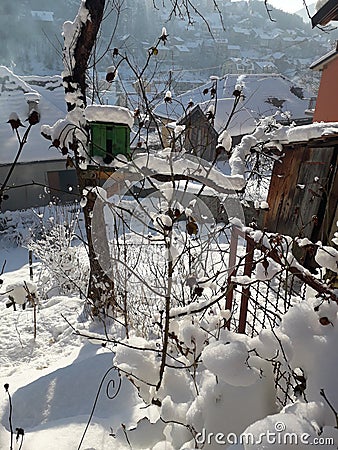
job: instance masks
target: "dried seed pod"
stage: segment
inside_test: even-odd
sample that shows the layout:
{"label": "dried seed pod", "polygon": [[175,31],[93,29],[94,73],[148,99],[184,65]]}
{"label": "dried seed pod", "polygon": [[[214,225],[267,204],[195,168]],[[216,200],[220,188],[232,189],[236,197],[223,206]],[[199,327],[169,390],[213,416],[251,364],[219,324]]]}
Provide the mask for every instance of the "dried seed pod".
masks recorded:
{"label": "dried seed pod", "polygon": [[332,322],[327,318],[329,317],[323,316],[325,317],[320,317],[319,321],[321,325],[326,326],[332,324]]}

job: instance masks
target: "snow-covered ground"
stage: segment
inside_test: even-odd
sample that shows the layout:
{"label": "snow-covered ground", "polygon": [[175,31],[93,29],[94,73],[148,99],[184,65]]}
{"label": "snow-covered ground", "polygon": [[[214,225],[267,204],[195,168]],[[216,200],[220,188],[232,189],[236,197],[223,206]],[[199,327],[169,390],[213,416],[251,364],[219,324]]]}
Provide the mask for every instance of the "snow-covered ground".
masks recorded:
{"label": "snow-covered ground", "polygon": [[[111,350],[91,342],[74,333],[71,324],[81,331],[94,331],[95,327],[83,314],[83,300],[75,297],[55,296],[41,303],[37,315],[37,336],[34,341],[33,309],[28,307],[23,311],[19,305],[16,310],[7,307],[3,296],[0,305],[1,328],[0,333],[0,373],[1,387],[8,383],[13,405],[13,416],[12,421],[14,429],[18,427],[25,430],[23,449],[45,449],[56,450],[77,448],[91,412],[100,383],[106,371],[112,368],[113,354]],[[101,449],[116,448],[113,437],[109,435],[110,429],[115,430],[123,422],[127,426],[136,421],[137,417],[136,405],[140,402],[133,387],[127,380],[123,380],[117,398],[110,400],[105,393],[109,381],[109,394],[118,390],[119,378],[115,370],[110,370],[99,396],[96,409],[84,442],[83,448]],[[1,259],[5,256],[9,270],[0,277],[3,281],[1,292],[6,292],[7,285],[30,280],[28,263],[21,266],[28,257],[27,249],[13,248],[1,253]],[[10,448],[9,417],[9,406],[8,395],[3,387],[0,396],[0,415],[2,416],[0,428],[0,449]],[[17,446],[14,439],[13,448],[19,448],[20,440]]]}
{"label": "snow-covered ground", "polygon": [[[296,303],[284,317],[281,326],[274,332],[265,329],[255,339],[220,329],[217,340],[212,338],[188,317],[175,321],[172,326],[184,347],[191,348],[192,342],[200,349],[201,357],[195,380],[191,380],[185,371],[166,369],[163,386],[158,393],[159,405],[152,404],[153,389],[135,378],[145,403],[138,394],[136,388],[124,377],[120,378],[114,364],[124,373],[131,373],[150,383],[158,378],[158,367],[156,355],[148,351],[139,352],[134,348],[150,345],[144,338],[133,336],[115,349],[110,342],[102,347],[107,331],[109,338],[118,337],[118,328],[107,322],[105,331],[100,322],[89,319],[84,310],[84,301],[76,296],[53,296],[40,302],[37,315],[37,336],[34,341],[34,321],[33,308],[6,307],[8,295],[4,294],[0,303],[0,377],[2,385],[9,383],[8,393],[4,387],[0,395],[0,449],[20,449],[21,435],[16,443],[16,428],[24,428],[23,450],[53,450],[78,449],[95,450],[122,449],[166,449],[219,448],[246,449],[305,448],[318,442],[318,447],[328,449],[336,448],[338,437],[334,412],[338,406],[336,345],[337,339],[337,305],[314,299]],[[285,365],[285,359],[298,378],[299,386],[305,383],[305,392],[282,410],[276,406],[272,368],[268,361],[275,358]],[[30,282],[27,249],[13,247],[2,251],[1,259],[7,261],[0,292],[5,293],[9,285]],[[13,441],[11,448],[10,422],[14,430]],[[39,263],[34,263],[35,277],[39,272]],[[80,334],[90,334],[98,339],[87,339]],[[9,392],[11,396],[12,414],[10,421]],[[323,388],[327,401],[319,392]],[[190,424],[191,430],[179,424]],[[192,428],[196,439],[192,440]],[[211,328],[217,326],[215,319]],[[223,312],[222,318],[229,317]]]}

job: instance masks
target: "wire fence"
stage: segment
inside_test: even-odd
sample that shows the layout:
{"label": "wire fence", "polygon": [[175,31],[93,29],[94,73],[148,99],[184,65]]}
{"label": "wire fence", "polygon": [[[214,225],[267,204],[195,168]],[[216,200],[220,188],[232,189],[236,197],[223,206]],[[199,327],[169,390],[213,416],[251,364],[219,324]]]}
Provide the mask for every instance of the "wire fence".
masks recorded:
{"label": "wire fence", "polygon": [[[232,312],[231,321],[228,325],[229,329],[235,332],[246,334],[252,337],[256,336],[264,329],[272,330],[281,323],[283,315],[291,308],[294,303],[305,299],[307,288],[312,287],[318,296],[338,302],[337,296],[330,289],[314,277],[291,256],[288,248],[283,247],[280,237],[272,235],[270,241],[264,238],[264,233],[260,234],[260,239],[255,240],[253,236],[234,227],[232,231],[229,260],[227,306]],[[284,361],[273,361],[273,369],[274,373],[277,403],[282,406],[295,401],[300,390],[300,384],[285,356]],[[276,272],[265,280],[257,280],[257,263],[268,265],[267,256],[274,264]],[[243,244],[246,249],[243,255],[239,254],[243,251]]]}

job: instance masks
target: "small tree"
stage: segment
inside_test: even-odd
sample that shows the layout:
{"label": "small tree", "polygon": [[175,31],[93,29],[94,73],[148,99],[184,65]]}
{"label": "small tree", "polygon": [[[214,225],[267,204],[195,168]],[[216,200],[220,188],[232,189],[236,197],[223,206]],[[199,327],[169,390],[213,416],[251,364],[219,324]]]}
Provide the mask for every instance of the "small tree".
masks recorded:
{"label": "small tree", "polygon": [[[105,0],[87,0],[82,2],[77,16],[74,22],[65,22],[64,27],[64,37],[63,60],[64,65],[63,80],[68,112],[67,119],[59,124],[59,134],[52,135],[45,132],[47,128],[42,129],[42,134],[53,141],[53,145],[61,149],[62,153],[66,155],[71,151],[73,156],[67,155],[67,165],[75,168],[80,192],[82,193],[88,185],[87,171],[83,169],[83,149],[86,153],[86,146],[89,142],[87,126],[83,116],[84,109],[87,105],[87,77],[91,55],[95,46],[102,21],[105,7]],[[91,215],[96,196],[91,192],[83,206],[83,210],[87,240],[87,248],[90,265],[90,272],[88,290],[88,298],[93,307],[92,313],[96,314],[101,308],[107,309],[114,306],[115,297],[113,280],[106,275],[99,264],[94,250],[91,229]],[[93,188],[96,184],[96,180],[92,180]]]}
{"label": "small tree", "polygon": [[[110,49],[112,38],[108,41],[108,46],[100,57],[96,55],[99,32],[107,5],[106,0],[83,0],[78,13],[74,22],[64,22],[64,41],[63,58],[64,68],[63,77],[68,113],[66,119],[57,123],[54,127],[43,126],[42,134],[52,141],[52,145],[60,149],[63,155],[67,155],[67,165],[75,168],[77,175],[80,192],[84,193],[89,184],[91,188],[87,193],[83,208],[87,238],[87,245],[90,264],[90,274],[88,292],[88,297],[95,313],[102,307],[106,309],[116,307],[116,295],[114,287],[114,276],[108,277],[99,264],[92,234],[92,213],[95,201],[101,203],[95,189],[99,182],[95,176],[89,180],[84,161],[88,156],[88,147],[90,143],[89,132],[84,116],[84,110],[87,105],[87,78],[91,67],[94,73],[96,64]],[[158,53],[157,47],[161,42],[165,43],[168,36],[164,28],[161,35],[155,45],[149,49],[148,56],[142,69],[138,70],[126,55],[121,55],[117,49],[112,50],[113,56],[120,56],[118,64],[126,63],[134,74],[139,86],[145,114],[155,123],[157,123],[152,111],[153,107],[147,96],[144,80],[144,74],[152,57]],[[192,24],[192,13],[200,15],[193,3],[189,1],[184,1],[179,4],[175,1],[169,0],[169,19],[174,15],[185,16]],[[123,1],[113,1],[112,8],[116,13],[116,21],[118,21],[121,8]],[[100,246],[103,253],[108,246],[108,240],[96,242],[96,251]],[[157,124],[158,135],[163,147],[159,128]],[[105,227],[104,221],[100,226]],[[217,6],[216,1],[212,3]]]}

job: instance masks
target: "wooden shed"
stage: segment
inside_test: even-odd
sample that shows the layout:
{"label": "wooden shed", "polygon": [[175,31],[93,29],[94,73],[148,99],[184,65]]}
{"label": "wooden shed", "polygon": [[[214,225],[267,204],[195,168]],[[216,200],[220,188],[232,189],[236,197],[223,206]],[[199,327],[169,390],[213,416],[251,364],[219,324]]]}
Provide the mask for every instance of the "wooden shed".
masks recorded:
{"label": "wooden shed", "polygon": [[206,116],[198,104],[191,109],[192,110],[177,123],[180,125],[185,125],[185,130],[184,147],[188,153],[189,152],[208,161],[213,161],[215,157],[215,153],[218,140],[218,134]]}
{"label": "wooden shed", "polygon": [[269,211],[265,214],[264,225],[270,231],[288,235],[293,237],[298,236],[306,237],[314,242],[319,240],[324,243],[328,243],[337,229],[338,211],[337,207],[338,193],[337,159],[338,155],[338,133],[313,139],[306,142],[297,142],[283,146],[284,156],[281,162],[275,163],[272,175],[268,196]]}
{"label": "wooden shed", "polygon": [[[309,238],[313,243],[319,240],[326,244],[331,245],[331,239],[337,230],[338,210],[337,211],[338,191],[337,160],[338,156],[338,133],[331,133],[303,142],[294,142],[283,147],[285,155],[281,163],[275,163],[268,196],[269,209],[264,220],[265,225],[269,230],[293,236],[303,236]],[[338,46],[312,64],[310,68],[322,72],[321,80],[313,118],[313,122],[322,123],[338,122],[337,100]],[[312,26],[324,26],[338,19],[338,0],[329,0],[324,2],[312,19]]]}

